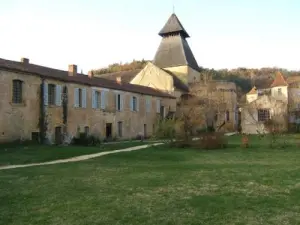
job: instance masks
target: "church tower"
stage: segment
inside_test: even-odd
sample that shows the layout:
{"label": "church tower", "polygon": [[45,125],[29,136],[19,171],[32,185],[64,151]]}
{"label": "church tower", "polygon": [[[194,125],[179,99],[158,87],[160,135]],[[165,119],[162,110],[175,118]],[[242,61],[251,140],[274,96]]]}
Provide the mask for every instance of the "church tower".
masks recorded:
{"label": "church tower", "polygon": [[200,69],[186,39],[190,37],[189,35],[182,25],[177,16],[173,13],[159,33],[162,38],[161,42],[157,51],[156,52],[153,62],[156,66],[172,72],[186,84],[192,83],[196,81],[200,81]]}

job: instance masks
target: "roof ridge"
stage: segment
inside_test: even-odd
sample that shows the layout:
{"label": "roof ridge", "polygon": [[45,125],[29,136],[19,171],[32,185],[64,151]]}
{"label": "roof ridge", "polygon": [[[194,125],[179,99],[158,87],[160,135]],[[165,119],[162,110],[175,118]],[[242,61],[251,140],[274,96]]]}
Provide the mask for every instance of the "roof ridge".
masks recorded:
{"label": "roof ridge", "polygon": [[20,72],[28,75],[33,75],[55,80],[60,80],[64,82],[75,83],[83,84],[83,85],[99,87],[106,88],[114,90],[122,90],[127,92],[144,94],[147,95],[151,95],[161,97],[175,98],[174,96],[160,91],[152,88],[139,85],[125,83],[119,84],[115,81],[110,80],[100,77],[96,77],[90,78],[88,75],[79,73],[75,76],[69,76],[67,71],[59,70],[52,68],[37,65],[33,64],[26,64],[15,61],[3,59],[0,58],[0,68],[10,71]]}

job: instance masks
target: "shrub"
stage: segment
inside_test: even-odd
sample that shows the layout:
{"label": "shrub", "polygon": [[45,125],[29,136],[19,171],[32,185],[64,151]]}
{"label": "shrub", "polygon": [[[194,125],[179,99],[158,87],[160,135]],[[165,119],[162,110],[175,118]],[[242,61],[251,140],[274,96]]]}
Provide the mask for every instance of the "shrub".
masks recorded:
{"label": "shrub", "polygon": [[157,139],[165,139],[171,142],[172,142],[175,137],[176,131],[175,132],[176,121],[173,119],[170,119],[166,120],[162,120],[158,122],[158,125],[156,130],[154,134],[154,138]]}
{"label": "shrub", "polygon": [[200,135],[198,140],[191,142],[192,147],[194,147],[202,149],[221,149],[227,147],[227,140],[223,133],[215,132],[208,132]]}
{"label": "shrub", "polygon": [[96,146],[100,144],[101,144],[101,142],[100,138],[92,135],[88,135],[84,133],[79,133],[79,135],[78,136],[73,138],[72,143],[73,145],[86,146]]}

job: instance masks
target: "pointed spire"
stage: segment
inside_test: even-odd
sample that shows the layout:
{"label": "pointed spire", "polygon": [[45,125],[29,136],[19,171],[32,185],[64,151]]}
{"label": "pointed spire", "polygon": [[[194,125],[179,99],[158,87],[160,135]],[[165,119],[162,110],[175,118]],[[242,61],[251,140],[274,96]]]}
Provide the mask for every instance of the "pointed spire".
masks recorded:
{"label": "pointed spire", "polygon": [[184,38],[188,38],[190,37],[187,32],[182,25],[175,13],[173,13],[170,17],[167,22],[164,26],[159,33],[159,35],[163,37],[166,36],[174,34],[179,34],[183,36]]}
{"label": "pointed spire", "polygon": [[285,79],[281,73],[280,72],[276,72],[276,76],[272,84],[271,83],[271,87],[283,86],[287,86],[288,85]]}

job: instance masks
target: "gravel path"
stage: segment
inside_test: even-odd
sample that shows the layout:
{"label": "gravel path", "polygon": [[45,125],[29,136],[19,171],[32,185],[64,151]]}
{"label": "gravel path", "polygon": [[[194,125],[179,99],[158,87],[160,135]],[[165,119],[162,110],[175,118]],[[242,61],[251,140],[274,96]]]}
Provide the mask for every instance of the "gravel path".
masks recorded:
{"label": "gravel path", "polygon": [[164,143],[153,143],[155,144],[150,144],[132,147],[118,150],[109,151],[92,154],[87,155],[83,155],[65,159],[51,161],[47,162],[37,163],[26,164],[16,165],[12,165],[4,166],[0,167],[0,170],[5,170],[10,169],[27,167],[40,166],[46,165],[59,164],[64,163],[81,161],[90,159],[106,155],[111,154],[122,152],[126,152],[138,150],[146,148],[153,146],[160,145]]}

